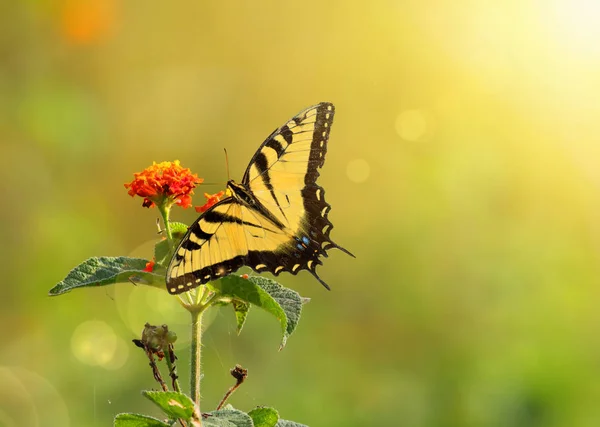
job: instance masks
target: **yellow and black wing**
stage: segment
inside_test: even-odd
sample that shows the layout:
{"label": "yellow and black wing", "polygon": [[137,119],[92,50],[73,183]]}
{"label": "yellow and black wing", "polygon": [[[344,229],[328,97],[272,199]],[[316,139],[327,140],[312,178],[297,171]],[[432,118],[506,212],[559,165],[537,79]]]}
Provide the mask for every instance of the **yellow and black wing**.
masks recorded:
{"label": "yellow and black wing", "polygon": [[327,284],[320,279],[315,270],[317,265],[321,264],[320,255],[327,256],[327,250],[336,247],[351,255],[348,251],[335,244],[328,235],[333,227],[327,216],[331,206],[324,199],[325,190],[316,184],[320,169],[324,164],[329,136],[335,112],[334,104],[322,103],[302,111],[266,139],[251,161],[242,180],[242,184],[248,187],[259,202],[269,209],[270,213],[284,226],[289,239],[275,251],[251,254],[249,266],[258,272],[269,271],[276,275],[282,272],[289,272],[293,274],[305,269],[309,271],[327,288]]}
{"label": "yellow and black wing", "polygon": [[189,229],[176,250],[167,271],[167,287],[170,293],[181,293],[199,285],[232,273],[242,266],[248,266],[258,272],[268,271],[276,275],[286,271],[295,274],[302,270],[308,270],[328,289],[327,284],[320,279],[315,270],[321,262],[320,257],[327,256],[327,250],[336,247],[351,255],[348,251],[335,244],[329,237],[332,225],[327,216],[331,205],[324,201],[324,189],[316,184],[320,169],[324,162],[328,139],[334,115],[334,106],[329,103],[321,103],[303,111],[276,130],[265,140],[251,160],[242,180],[241,185],[253,199],[250,204],[232,197],[223,200],[201,215]]}

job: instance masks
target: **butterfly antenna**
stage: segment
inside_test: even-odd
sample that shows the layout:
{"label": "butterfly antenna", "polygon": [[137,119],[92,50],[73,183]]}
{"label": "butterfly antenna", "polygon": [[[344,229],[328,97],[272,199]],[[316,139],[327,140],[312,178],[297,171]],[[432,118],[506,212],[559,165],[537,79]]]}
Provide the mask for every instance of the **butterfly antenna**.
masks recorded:
{"label": "butterfly antenna", "polygon": [[230,180],[229,163],[228,158],[228,154],[226,148],[224,148],[224,149],[226,164],[227,177],[228,181]]}

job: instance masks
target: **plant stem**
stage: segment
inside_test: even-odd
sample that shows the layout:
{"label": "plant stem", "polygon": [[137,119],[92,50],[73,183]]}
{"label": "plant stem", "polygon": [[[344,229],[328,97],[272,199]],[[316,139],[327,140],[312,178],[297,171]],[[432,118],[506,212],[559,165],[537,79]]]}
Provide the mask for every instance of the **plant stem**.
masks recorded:
{"label": "plant stem", "polygon": [[170,208],[171,206],[167,203],[161,203],[157,205],[157,207],[163,219],[166,234],[170,245],[172,244],[173,237],[172,236],[172,231],[171,231],[169,218],[170,212]]}
{"label": "plant stem", "polygon": [[172,380],[172,385],[175,392],[181,392],[175,365],[175,357],[172,344],[169,344],[169,348],[165,353],[165,358],[167,366],[168,366],[169,374]]}
{"label": "plant stem", "polygon": [[145,350],[146,354],[150,361],[150,365],[152,369],[155,380],[160,384],[164,392],[168,391],[168,388],[161,375],[155,360],[154,357],[153,353],[145,347]]}
{"label": "plant stem", "polygon": [[221,401],[215,410],[220,410],[225,404],[228,399],[237,389],[244,381],[247,376],[248,371],[240,366],[241,365],[236,365],[230,372],[232,376],[236,379],[236,384],[229,389],[226,393]]}
{"label": "plant stem", "polygon": [[202,317],[204,310],[200,309],[191,311],[192,319],[191,355],[191,363],[190,392],[191,396],[195,403],[200,413],[200,385],[201,373],[200,368],[201,346],[202,324]]}

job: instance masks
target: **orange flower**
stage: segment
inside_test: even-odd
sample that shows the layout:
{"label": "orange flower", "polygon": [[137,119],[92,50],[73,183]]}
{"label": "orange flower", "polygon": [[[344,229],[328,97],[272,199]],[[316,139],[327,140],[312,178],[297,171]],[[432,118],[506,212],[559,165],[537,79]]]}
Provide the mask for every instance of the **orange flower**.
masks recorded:
{"label": "orange flower", "polygon": [[117,2],[114,0],[62,0],[61,10],[60,25],[62,34],[70,43],[84,45],[100,42],[108,38],[114,30],[117,12]]}
{"label": "orange flower", "polygon": [[165,203],[170,206],[174,203],[184,208],[191,207],[191,196],[196,185],[202,183],[204,179],[198,178],[197,174],[192,174],[190,169],[181,167],[179,160],[172,162],[166,162],[156,163],[139,173],[134,173],[134,180],[130,183],[123,184],[128,190],[128,194],[133,197],[137,195],[144,198],[143,207],[152,207],[158,204]]}
{"label": "orange flower", "polygon": [[199,207],[195,207],[195,209],[198,213],[202,213],[204,212],[221,200],[221,199],[225,194],[226,196],[226,191],[224,190],[212,195],[211,195],[207,193],[204,193],[204,195],[207,200],[207,201],[204,205]]}

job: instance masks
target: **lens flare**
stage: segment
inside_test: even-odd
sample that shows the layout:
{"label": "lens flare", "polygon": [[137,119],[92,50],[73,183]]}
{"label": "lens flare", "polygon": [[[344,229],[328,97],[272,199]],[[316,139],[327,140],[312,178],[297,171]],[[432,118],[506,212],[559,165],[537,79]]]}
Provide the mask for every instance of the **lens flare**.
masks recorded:
{"label": "lens flare", "polygon": [[81,362],[93,366],[105,366],[111,362],[115,354],[117,347],[117,336],[109,325],[101,321],[87,321],[80,324],[73,333],[71,340],[71,348],[74,355]]}
{"label": "lens flare", "polygon": [[0,391],[0,426],[13,427],[23,426],[40,427],[51,425],[70,427],[70,421],[67,406],[55,387],[45,378],[36,373],[20,367],[6,367],[0,366],[0,383],[4,384]]}
{"label": "lens flare", "polygon": [[428,126],[427,119],[423,111],[417,109],[413,110],[406,110],[401,112],[396,119],[395,126],[396,131],[401,138],[407,141],[417,141],[423,138],[428,130]]}
{"label": "lens flare", "polygon": [[356,159],[349,162],[347,166],[346,172],[348,177],[352,182],[359,183],[365,182],[369,178],[370,174],[370,165],[366,160],[362,159]]}

